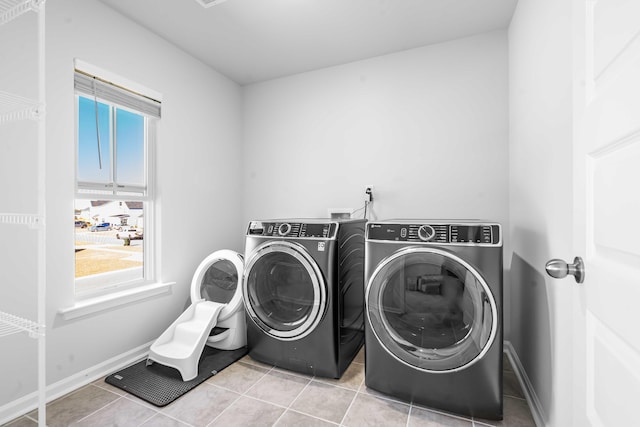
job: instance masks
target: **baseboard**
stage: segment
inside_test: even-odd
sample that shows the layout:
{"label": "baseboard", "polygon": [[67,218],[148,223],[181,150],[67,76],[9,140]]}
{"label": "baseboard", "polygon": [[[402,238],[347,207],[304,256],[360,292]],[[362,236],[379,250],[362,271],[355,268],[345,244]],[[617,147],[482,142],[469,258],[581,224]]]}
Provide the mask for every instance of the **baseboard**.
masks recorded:
{"label": "baseboard", "polygon": [[[50,402],[77,389],[91,383],[100,378],[117,371],[147,356],[149,349],[153,341],[126,352],[59,381],[48,386],[46,392],[46,401]],[[0,407],[0,426],[38,408],[38,391],[33,392]]]}
{"label": "baseboard", "polygon": [[535,423],[537,427],[541,427],[545,426],[544,417],[544,411],[532,385],[512,344],[508,341],[504,341],[504,351],[509,359],[512,367],[521,387]]}

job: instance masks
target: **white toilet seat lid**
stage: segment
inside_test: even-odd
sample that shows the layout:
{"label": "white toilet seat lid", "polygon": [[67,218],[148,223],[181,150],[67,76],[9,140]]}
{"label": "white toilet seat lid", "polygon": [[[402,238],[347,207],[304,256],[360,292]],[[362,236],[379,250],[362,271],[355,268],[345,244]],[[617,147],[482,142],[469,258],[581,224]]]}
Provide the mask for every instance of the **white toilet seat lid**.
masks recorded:
{"label": "white toilet seat lid", "polygon": [[235,269],[235,292],[229,301],[225,302],[225,306],[221,311],[218,318],[219,321],[224,320],[239,310],[243,308],[242,289],[242,279],[244,264],[242,255],[234,251],[225,249],[217,251],[211,254],[204,259],[197,268],[194,274],[191,285],[191,299],[192,303],[206,299],[202,295],[202,285],[207,273],[211,267],[220,262],[231,263]]}

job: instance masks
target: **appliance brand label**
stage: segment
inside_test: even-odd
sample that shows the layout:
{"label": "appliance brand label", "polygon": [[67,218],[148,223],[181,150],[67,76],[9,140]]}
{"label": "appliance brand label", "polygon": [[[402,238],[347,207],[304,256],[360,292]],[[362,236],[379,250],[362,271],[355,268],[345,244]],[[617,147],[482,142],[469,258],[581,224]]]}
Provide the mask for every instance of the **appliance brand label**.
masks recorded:
{"label": "appliance brand label", "polygon": [[318,251],[325,251],[325,242],[318,242]]}

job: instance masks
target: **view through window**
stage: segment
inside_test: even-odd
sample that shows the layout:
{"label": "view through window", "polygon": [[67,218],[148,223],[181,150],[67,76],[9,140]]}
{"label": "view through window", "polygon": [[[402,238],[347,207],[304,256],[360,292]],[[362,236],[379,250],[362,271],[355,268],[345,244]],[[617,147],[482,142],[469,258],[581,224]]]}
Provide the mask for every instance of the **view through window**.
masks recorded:
{"label": "view through window", "polygon": [[147,186],[148,118],[143,115],[96,97],[77,95],[77,146],[76,197],[74,211],[75,233],[75,263],[76,293],[91,293],[95,291],[145,281],[145,230],[145,211],[151,203]]}

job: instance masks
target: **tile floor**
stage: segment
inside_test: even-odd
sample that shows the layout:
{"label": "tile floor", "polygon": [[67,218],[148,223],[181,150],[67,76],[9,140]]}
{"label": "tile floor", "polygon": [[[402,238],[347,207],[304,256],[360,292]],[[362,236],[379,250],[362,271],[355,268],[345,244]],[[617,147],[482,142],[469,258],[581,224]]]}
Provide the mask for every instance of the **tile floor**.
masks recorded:
{"label": "tile floor", "polygon": [[[67,426],[147,426],[151,427],[178,426],[296,426],[312,427],[329,426],[398,426],[409,427],[428,426],[483,427],[487,426],[536,427],[508,358],[504,357],[504,420],[499,422],[460,417],[401,402],[368,389],[364,384],[364,353],[362,349],[340,380],[317,378],[289,372],[256,362],[246,356],[171,404],[160,409],[106,383],[101,379],[47,404],[47,423],[48,427]],[[12,427],[36,426],[37,415],[35,411],[5,425]]]}

